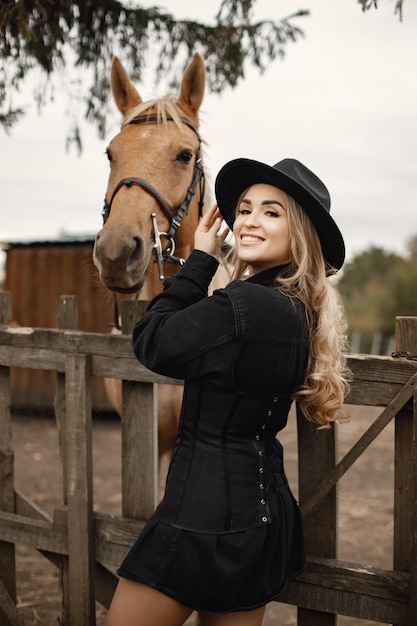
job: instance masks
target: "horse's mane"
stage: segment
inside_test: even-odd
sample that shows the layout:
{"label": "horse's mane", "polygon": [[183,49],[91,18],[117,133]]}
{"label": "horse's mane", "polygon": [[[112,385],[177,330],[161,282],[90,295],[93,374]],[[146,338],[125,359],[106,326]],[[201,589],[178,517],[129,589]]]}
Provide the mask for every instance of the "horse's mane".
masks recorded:
{"label": "horse's mane", "polygon": [[170,116],[180,129],[182,124],[180,115],[176,107],[177,96],[173,94],[170,94],[165,96],[142,102],[131,110],[124,119],[122,124],[122,128],[130,123],[135,117],[143,114],[151,109],[158,116],[158,122],[165,124]]}
{"label": "horse's mane", "polygon": [[[151,111],[157,115],[158,123],[166,124],[170,117],[180,129],[182,126],[181,116],[176,107],[178,96],[174,94],[169,94],[162,97],[149,100],[142,102],[131,110],[124,118],[122,124],[122,128],[129,124],[135,117]],[[203,214],[211,204],[212,200],[208,175],[205,173],[206,182],[204,194],[204,203]],[[204,152],[202,147],[202,157],[204,162]],[[205,142],[202,139],[202,144]]]}

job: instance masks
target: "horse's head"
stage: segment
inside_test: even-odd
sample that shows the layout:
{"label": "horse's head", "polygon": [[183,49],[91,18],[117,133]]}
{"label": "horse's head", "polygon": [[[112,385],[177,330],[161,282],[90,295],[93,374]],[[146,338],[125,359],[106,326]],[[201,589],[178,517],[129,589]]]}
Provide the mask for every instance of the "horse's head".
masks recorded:
{"label": "horse's head", "polygon": [[123,116],[122,131],[110,141],[107,153],[111,168],[104,209],[104,226],[97,235],[94,250],[94,260],[104,285],[111,290],[126,293],[140,291],[149,272],[159,271],[152,252],[160,243],[173,254],[172,243],[169,237],[159,237],[159,233],[168,233],[175,241],[175,255],[186,259],[192,249],[194,231],[199,220],[198,204],[203,192],[197,187],[202,171],[198,125],[198,113],[204,95],[205,71],[203,59],[197,52],[183,74],[179,97],[170,96],[157,100],[143,102],[119,59],[115,58],[112,65],[111,80],[113,97]]}

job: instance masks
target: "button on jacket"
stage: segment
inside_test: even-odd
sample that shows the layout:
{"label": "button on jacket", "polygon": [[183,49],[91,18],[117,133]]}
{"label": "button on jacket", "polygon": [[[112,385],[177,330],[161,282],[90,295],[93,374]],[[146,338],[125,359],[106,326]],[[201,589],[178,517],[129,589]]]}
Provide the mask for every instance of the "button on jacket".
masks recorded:
{"label": "button on jacket", "polygon": [[207,290],[218,265],[216,258],[195,249],[178,275],[165,280],[164,289],[150,304],[143,318],[136,324],[133,334],[133,345],[136,356],[146,367],[160,374],[185,380],[184,395],[178,436],[168,475],[165,494],[156,512],[157,518],[180,528],[205,533],[229,533],[271,523],[268,501],[271,491],[288,488],[283,468],[282,447],[276,440],[276,433],[285,427],[292,396],[304,380],[308,354],[308,328],[303,304],[274,288],[274,279],[283,267],[275,267],[243,280],[234,281],[207,298]]}

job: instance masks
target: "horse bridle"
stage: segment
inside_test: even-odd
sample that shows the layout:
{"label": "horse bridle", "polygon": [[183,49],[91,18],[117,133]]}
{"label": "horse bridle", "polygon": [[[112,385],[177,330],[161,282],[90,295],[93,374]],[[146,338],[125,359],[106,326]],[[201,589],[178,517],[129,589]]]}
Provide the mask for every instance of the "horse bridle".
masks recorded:
{"label": "horse bridle", "polygon": [[[205,178],[202,160],[200,152],[201,146],[201,138],[196,127],[187,118],[179,117],[180,121],[192,129],[197,136],[199,142],[192,179],[183,201],[176,211],[172,211],[165,200],[152,184],[141,178],[135,177],[122,178],[114,188],[109,203],[105,197],[102,213],[104,225],[108,219],[113,201],[120,189],[124,187],[138,186],[143,189],[153,197],[168,220],[170,226],[166,232],[159,231],[156,214],[152,213],[152,219],[154,234],[154,243],[153,247],[158,265],[160,279],[164,280],[163,263],[165,262],[183,265],[186,261],[179,257],[174,256],[175,248],[174,235],[184,215],[188,213],[189,205],[199,184],[199,216],[201,216],[204,202],[204,196]],[[135,116],[128,124],[151,123],[159,122],[161,118],[158,114],[151,113]],[[164,251],[162,243],[162,236],[169,242]],[[167,115],[166,121],[174,121],[173,116]]]}

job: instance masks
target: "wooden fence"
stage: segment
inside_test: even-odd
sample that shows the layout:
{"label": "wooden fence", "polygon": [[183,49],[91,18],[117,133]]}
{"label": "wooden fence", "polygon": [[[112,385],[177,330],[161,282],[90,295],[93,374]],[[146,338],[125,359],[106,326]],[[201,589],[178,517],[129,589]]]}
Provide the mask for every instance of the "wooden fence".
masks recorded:
{"label": "wooden fence", "polygon": [[[181,383],[152,374],[138,363],[132,354],[130,337],[76,331],[76,302],[74,297],[62,296],[57,329],[11,327],[11,298],[5,293],[0,297],[0,624],[20,626],[23,621],[16,604],[15,543],[34,547],[59,568],[62,591],[62,623],[66,626],[88,626],[96,624],[95,599],[108,608],[116,582],[112,569],[117,567],[155,506],[157,498],[156,452],[157,446],[155,382]],[[417,406],[415,389],[417,378],[417,317],[396,319],[396,357],[348,356],[354,379],[348,403],[383,406],[379,416],[347,454],[337,464],[335,429],[328,431],[313,429],[305,419],[297,415],[299,458],[299,499],[305,521],[308,561],[306,571],[289,585],[281,599],[298,607],[298,626],[335,626],[338,614],[401,626],[415,626],[417,621]],[[362,564],[337,561],[337,482],[392,419],[395,423],[394,560],[392,570],[379,569]],[[57,372],[55,410],[60,439],[62,470],[62,501],[51,518],[13,486],[13,452],[10,431],[10,367],[44,369]],[[122,462],[122,516],[118,517],[92,512],[91,375],[123,379]],[[126,302],[124,306],[124,324],[127,331],[138,312],[132,308],[141,304]]]}

